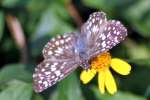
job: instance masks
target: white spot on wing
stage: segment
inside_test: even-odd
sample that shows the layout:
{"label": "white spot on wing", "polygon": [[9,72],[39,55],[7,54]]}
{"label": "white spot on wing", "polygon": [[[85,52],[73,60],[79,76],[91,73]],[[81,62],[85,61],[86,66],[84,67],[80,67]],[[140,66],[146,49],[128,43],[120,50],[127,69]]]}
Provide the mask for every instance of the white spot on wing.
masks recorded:
{"label": "white spot on wing", "polygon": [[93,26],[92,30],[93,32],[97,32],[98,28],[97,26]]}
{"label": "white spot on wing", "polygon": [[41,71],[44,72],[45,70],[45,68],[42,68]]}
{"label": "white spot on wing", "polygon": [[105,41],[106,37],[103,33],[102,38],[103,41],[104,39]]}
{"label": "white spot on wing", "polygon": [[56,62],[52,65],[56,65],[55,66],[59,64]]}
{"label": "white spot on wing", "polygon": [[49,67],[50,64],[48,63],[47,62],[45,66],[46,68]]}
{"label": "white spot on wing", "polygon": [[53,54],[52,51],[48,51],[48,55],[52,55]]}
{"label": "white spot on wing", "polygon": [[64,68],[63,64],[60,68],[61,69],[63,69]]}
{"label": "white spot on wing", "polygon": [[46,81],[43,82],[44,86],[44,87],[48,87],[48,82]]}
{"label": "white spot on wing", "polygon": [[55,71],[56,69],[56,67],[51,67],[51,71]]}
{"label": "white spot on wing", "polygon": [[40,84],[43,82],[40,80],[37,82]]}
{"label": "white spot on wing", "polygon": [[66,45],[65,48],[66,49],[68,49],[70,47]]}
{"label": "white spot on wing", "polygon": [[58,45],[59,45],[59,41],[56,41],[55,44]]}
{"label": "white spot on wing", "polygon": [[50,75],[52,73],[50,71],[46,71],[45,74],[46,75]]}
{"label": "white spot on wing", "polygon": [[64,76],[64,74],[62,74],[61,73],[60,78]]}
{"label": "white spot on wing", "polygon": [[66,42],[70,41],[71,39],[71,37],[67,37],[69,38],[66,38]]}
{"label": "white spot on wing", "polygon": [[62,73],[58,70],[56,71],[55,72],[56,76],[58,76]]}
{"label": "white spot on wing", "polygon": [[64,40],[60,40],[60,43],[63,44],[64,44]]}
{"label": "white spot on wing", "polygon": [[99,24],[102,24],[102,20],[101,21],[100,19]]}
{"label": "white spot on wing", "polygon": [[55,38],[52,38],[51,41],[55,41]]}
{"label": "white spot on wing", "polygon": [[119,31],[115,34],[119,35],[121,33]]}
{"label": "white spot on wing", "polygon": [[112,28],[109,26],[108,29],[109,30]]}
{"label": "white spot on wing", "polygon": [[63,49],[59,47],[58,48],[55,52],[60,54],[63,53]]}
{"label": "white spot on wing", "polygon": [[106,42],[104,40],[102,43],[102,47],[105,48],[106,46]]}
{"label": "white spot on wing", "polygon": [[116,34],[117,33],[116,30],[112,33]]}
{"label": "white spot on wing", "polygon": [[37,74],[33,74],[32,78],[33,76],[33,78],[37,77]]}
{"label": "white spot on wing", "polygon": [[54,76],[53,74],[51,77],[52,79],[56,77]]}
{"label": "white spot on wing", "polygon": [[95,21],[94,17],[92,20],[93,24]]}

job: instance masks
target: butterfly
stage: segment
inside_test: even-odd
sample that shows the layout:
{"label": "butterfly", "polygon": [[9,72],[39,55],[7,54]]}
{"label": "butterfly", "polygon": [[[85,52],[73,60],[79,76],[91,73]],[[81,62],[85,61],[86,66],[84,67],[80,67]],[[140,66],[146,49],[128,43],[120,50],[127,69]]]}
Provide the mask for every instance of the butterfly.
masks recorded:
{"label": "butterfly", "polygon": [[116,20],[109,20],[106,18],[106,14],[103,12],[95,12],[90,15],[90,16],[88,20],[82,25],[80,30],[76,32],[68,33],[63,34],[65,35],[60,35],[56,37],[51,39],[44,47],[42,52],[43,54],[44,59],[35,69],[35,73],[33,74],[33,78],[34,90],[37,92],[41,92],[49,87],[50,87],[59,81],[63,79],[76,69],[76,68],[80,66],[86,70],[88,70],[90,67],[89,61],[94,57],[109,50],[116,45],[121,41],[124,40],[127,35],[127,30],[121,22]]}

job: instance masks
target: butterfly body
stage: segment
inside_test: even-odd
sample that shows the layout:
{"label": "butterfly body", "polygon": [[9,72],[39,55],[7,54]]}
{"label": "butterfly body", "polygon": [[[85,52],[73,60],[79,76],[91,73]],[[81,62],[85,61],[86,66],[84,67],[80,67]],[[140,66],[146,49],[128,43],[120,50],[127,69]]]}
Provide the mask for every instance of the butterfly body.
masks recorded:
{"label": "butterfly body", "polygon": [[75,49],[76,53],[75,51],[76,55],[78,55],[79,63],[80,61],[80,66],[85,69],[88,69],[90,66],[88,62],[90,58],[88,52],[87,53],[88,49],[88,46],[86,40],[86,36],[83,36],[82,34],[78,34],[80,35],[77,35],[77,38],[75,44]]}
{"label": "butterfly body", "polygon": [[121,22],[114,20],[107,20],[106,15],[104,12],[96,12],[92,14],[91,13],[90,17],[87,22],[83,24],[80,31],[78,32],[71,33],[67,33],[61,36],[57,36],[57,37],[50,40],[45,46],[42,52],[44,57],[44,61],[39,64],[35,69],[35,73],[33,75],[34,88],[36,92],[41,92],[47,88],[50,87],[67,76],[79,66],[83,67],[87,71],[90,67],[89,61],[94,57],[95,57],[100,54],[109,50],[116,45],[121,41],[127,36],[127,31],[126,29]]}

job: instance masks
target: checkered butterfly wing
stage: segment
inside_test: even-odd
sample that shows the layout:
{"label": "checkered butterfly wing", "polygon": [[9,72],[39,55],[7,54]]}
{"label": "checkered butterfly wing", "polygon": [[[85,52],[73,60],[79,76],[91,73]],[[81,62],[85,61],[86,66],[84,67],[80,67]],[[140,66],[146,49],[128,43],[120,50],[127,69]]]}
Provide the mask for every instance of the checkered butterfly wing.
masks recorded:
{"label": "checkered butterfly wing", "polygon": [[55,38],[53,38],[47,43],[42,51],[43,55],[45,59],[53,59],[60,60],[64,59],[62,60],[66,59],[64,60],[71,59],[73,56],[74,58],[74,49],[73,51],[74,47],[75,38],[74,34],[68,33],[67,34],[61,35],[59,35]]}
{"label": "checkered butterfly wing", "polygon": [[106,15],[104,12],[96,12],[92,14],[91,14],[89,18],[86,23],[82,26],[81,30],[81,34],[85,34],[84,35],[86,38],[87,43],[89,50],[88,48],[89,55],[94,57],[95,56],[103,52],[107,51],[116,45],[121,41],[124,40],[124,39],[127,35],[127,31],[126,29],[121,22],[114,20],[107,20]]}
{"label": "checkered butterfly wing", "polygon": [[47,88],[53,85],[57,82],[61,80],[67,76],[69,74],[75,69],[78,67],[78,61],[77,63],[75,59],[74,48],[74,35],[70,34],[68,35],[59,36],[55,38],[54,38],[48,42],[45,46],[43,50],[44,61],[39,64],[35,69],[35,73],[33,75],[34,88],[36,92],[41,92]]}

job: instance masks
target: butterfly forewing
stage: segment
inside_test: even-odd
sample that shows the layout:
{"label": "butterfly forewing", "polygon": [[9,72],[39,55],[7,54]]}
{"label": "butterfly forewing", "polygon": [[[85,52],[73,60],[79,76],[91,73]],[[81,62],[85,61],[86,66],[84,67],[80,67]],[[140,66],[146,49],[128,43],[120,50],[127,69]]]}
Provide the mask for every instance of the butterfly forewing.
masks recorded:
{"label": "butterfly forewing", "polygon": [[68,33],[64,35],[60,35],[55,38],[52,38],[45,46],[42,52],[45,59],[55,59],[59,60],[58,59],[62,60],[63,58],[63,60],[66,59],[72,59],[70,58],[74,57],[74,48],[73,50],[74,46],[73,48],[74,45],[73,45],[75,41],[74,35],[70,33],[69,35]]}
{"label": "butterfly forewing", "polygon": [[84,26],[81,27],[81,34],[84,34],[84,37],[86,37],[86,41],[88,42],[86,42],[88,46],[87,49],[88,47],[89,56],[93,55],[93,52],[94,54],[96,49],[97,51],[98,47],[96,47],[97,43],[96,42],[99,38],[101,35],[103,31],[105,26],[106,26],[107,22],[106,14],[103,12],[94,12],[96,13],[92,13],[86,23],[82,25]]}
{"label": "butterfly forewing", "polygon": [[117,44],[121,42],[120,41],[124,40],[127,35],[127,30],[120,21],[113,20],[109,20],[107,23],[107,25],[104,30],[103,33],[104,34],[106,38],[104,40],[104,36],[103,39],[102,38],[103,41],[101,45],[102,48],[110,49]]}
{"label": "butterfly forewing", "polygon": [[75,69],[77,68],[77,63],[76,63],[73,61],[60,62],[58,61],[45,60],[39,64],[35,70],[35,73],[33,75],[34,88],[36,92],[41,92],[49,87],[53,85],[57,82],[63,79]]}
{"label": "butterfly forewing", "polygon": [[84,36],[88,39],[86,39],[89,46],[93,46],[95,43],[95,42],[99,36],[99,34],[100,36],[107,22],[106,15],[104,12],[96,12],[92,14],[91,14],[89,18],[85,24],[83,24],[83,26],[81,28],[81,34],[86,34]]}
{"label": "butterfly forewing", "polygon": [[93,57],[103,52],[107,51],[124,39],[127,35],[127,31],[125,27],[118,21],[112,20],[107,20],[106,15],[104,12],[96,12],[92,14],[91,13],[90,17],[86,23],[82,26],[81,31],[82,33],[80,34],[86,34],[88,48],[89,56]]}

